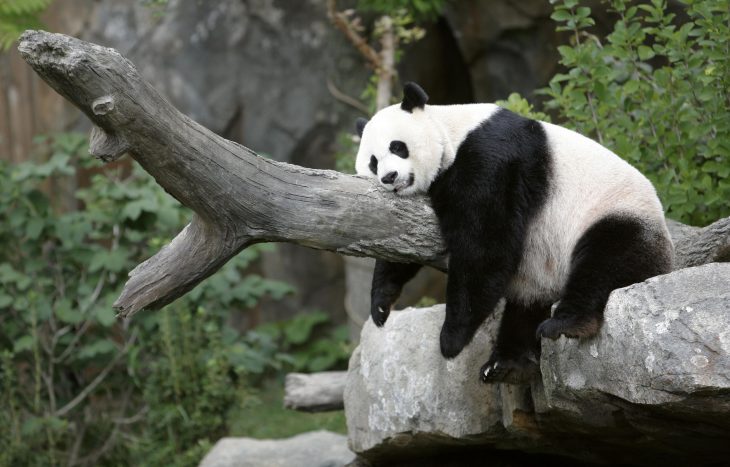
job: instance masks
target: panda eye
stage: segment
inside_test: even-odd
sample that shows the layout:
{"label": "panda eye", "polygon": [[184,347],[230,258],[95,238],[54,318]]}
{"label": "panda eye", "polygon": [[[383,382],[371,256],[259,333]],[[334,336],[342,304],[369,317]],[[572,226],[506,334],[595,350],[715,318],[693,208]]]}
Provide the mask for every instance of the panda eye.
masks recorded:
{"label": "panda eye", "polygon": [[375,157],[374,155],[371,155],[369,166],[369,168],[373,174],[377,175],[377,171],[378,161]]}
{"label": "panda eye", "polygon": [[403,141],[395,140],[390,142],[389,151],[392,153],[404,159],[409,157],[409,151],[407,146]]}

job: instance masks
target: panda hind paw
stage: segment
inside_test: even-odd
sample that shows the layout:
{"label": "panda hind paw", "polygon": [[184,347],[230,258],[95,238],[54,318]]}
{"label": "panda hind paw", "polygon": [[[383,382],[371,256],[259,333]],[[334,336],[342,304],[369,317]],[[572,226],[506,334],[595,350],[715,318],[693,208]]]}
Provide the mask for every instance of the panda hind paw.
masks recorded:
{"label": "panda hind paw", "polygon": [[489,384],[499,383],[518,384],[522,384],[530,382],[536,375],[539,375],[539,365],[534,358],[524,356],[517,359],[502,359],[493,357],[480,368],[480,378],[482,382]]}
{"label": "panda hind paw", "polygon": [[556,314],[553,318],[548,319],[542,322],[537,328],[536,335],[537,340],[544,337],[555,340],[564,335],[569,338],[582,338],[591,337],[597,334],[602,323],[602,316],[595,314],[580,314],[560,315]]}

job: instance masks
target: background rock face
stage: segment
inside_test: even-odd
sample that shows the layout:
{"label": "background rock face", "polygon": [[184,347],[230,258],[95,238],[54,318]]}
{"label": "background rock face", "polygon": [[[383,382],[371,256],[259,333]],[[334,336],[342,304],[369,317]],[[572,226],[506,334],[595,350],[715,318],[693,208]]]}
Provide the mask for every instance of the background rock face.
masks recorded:
{"label": "background rock face", "polygon": [[438,338],[444,310],[442,305],[393,313],[384,327],[377,330],[370,320],[364,327],[360,345],[352,357],[345,398],[351,449],[367,457],[387,462],[399,455],[418,455],[420,447],[429,441],[431,448],[447,450],[456,445],[475,445],[559,454],[589,461],[641,464],[703,465],[726,460],[730,431],[730,264],[710,264],[681,270],[612,292],[605,314],[605,322],[599,335],[584,341],[561,339],[555,341],[543,340],[541,364],[542,378],[529,385],[482,385],[476,376],[480,366],[488,357],[498,317],[489,318],[469,346],[453,361],[445,361],[439,353]]}

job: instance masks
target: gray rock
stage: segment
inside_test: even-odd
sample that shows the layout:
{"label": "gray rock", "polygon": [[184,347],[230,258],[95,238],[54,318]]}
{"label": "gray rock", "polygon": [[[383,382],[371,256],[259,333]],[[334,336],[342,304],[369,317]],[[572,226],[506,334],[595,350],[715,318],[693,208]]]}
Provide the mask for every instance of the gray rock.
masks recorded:
{"label": "gray rock", "polygon": [[417,456],[422,446],[444,450],[466,445],[558,454],[592,462],[614,462],[649,465],[658,462],[699,465],[725,462],[730,440],[730,264],[713,264],[681,270],[612,292],[600,334],[591,340],[543,340],[541,364],[542,377],[528,385],[482,385],[478,380],[478,370],[489,354],[498,317],[491,318],[484,324],[472,343],[453,361],[445,361],[439,353],[438,338],[444,310],[443,306],[394,312],[384,327],[378,330],[370,321],[364,326],[361,343],[351,358],[345,402],[351,449],[363,457],[385,462],[398,456]]}
{"label": "gray rock", "polygon": [[355,452],[364,453],[377,448],[384,443],[401,447],[417,447],[421,441],[420,433],[432,434],[434,438],[455,439],[502,432],[498,387],[480,384],[478,370],[488,357],[492,339],[490,332],[496,322],[496,315],[486,321],[477,333],[473,342],[454,360],[445,360],[440,354],[438,337],[443,320],[444,304],[427,308],[412,308],[392,312],[385,326],[379,329],[369,319],[363,328],[360,344],[351,356],[345,395],[345,408],[351,447]]}
{"label": "gray rock", "polygon": [[347,441],[346,436],[322,430],[298,435],[290,438],[278,440],[263,440],[248,438],[224,438],[218,441],[214,447],[200,463],[200,467],[340,467],[347,464],[355,459],[355,455],[347,448]]}
{"label": "gray rock", "polygon": [[689,403],[693,398],[706,403],[714,397],[706,391],[730,390],[730,264],[709,264],[701,267],[685,269],[613,292],[606,310],[604,323],[598,338],[582,341],[563,337],[556,341],[544,340],[541,367],[548,403],[558,399],[581,399],[584,390],[614,396],[636,404],[661,406],[676,402]]}

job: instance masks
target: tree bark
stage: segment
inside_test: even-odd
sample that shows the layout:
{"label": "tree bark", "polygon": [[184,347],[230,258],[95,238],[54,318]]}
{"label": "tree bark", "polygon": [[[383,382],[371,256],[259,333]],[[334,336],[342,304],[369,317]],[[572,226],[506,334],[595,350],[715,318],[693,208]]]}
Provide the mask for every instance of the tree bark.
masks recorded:
{"label": "tree bark", "polygon": [[[181,296],[218,269],[241,250],[257,242],[290,242],[349,255],[374,257],[394,261],[426,264],[445,270],[445,250],[434,214],[425,196],[402,198],[381,190],[369,179],[326,170],[313,170],[267,159],[240,145],[216,135],[179,112],[150,85],[142,79],[133,64],[116,51],[63,35],[39,31],[25,31],[18,47],[22,56],[47,83],[86,114],[96,127],[92,131],[90,153],[106,161],[113,160],[128,152],[169,193],[195,213],[192,222],[170,243],[154,256],[135,268],[114,306],[122,317],[130,317],[139,310],[159,308]],[[692,251],[692,263],[715,261],[730,243],[730,220],[726,219],[702,230],[703,235],[686,235],[677,247],[677,252]],[[693,249],[691,242],[698,238],[712,247]],[[686,264],[680,256],[677,264]]]}
{"label": "tree bark", "polygon": [[26,31],[21,38],[19,50],[23,57],[47,83],[86,114],[96,127],[92,132],[90,153],[106,161],[113,160],[128,152],[172,196],[195,212],[194,220],[170,243],[157,254],[135,268],[114,306],[122,317],[128,317],[145,308],[158,308],[175,300],[214,272],[245,247],[255,243],[284,241],[349,255],[377,257],[394,261],[422,263],[445,269],[445,252],[436,219],[424,197],[402,199],[380,190],[369,179],[326,170],[313,170],[267,159],[240,145],[216,135],[179,112],[141,77],[133,64],[116,51],[63,35],[39,31]]}
{"label": "tree bark", "polygon": [[347,373],[343,371],[330,371],[309,374],[299,373],[290,373],[286,375],[284,404],[286,408],[308,412],[318,412],[340,410],[344,408],[343,399]]}

